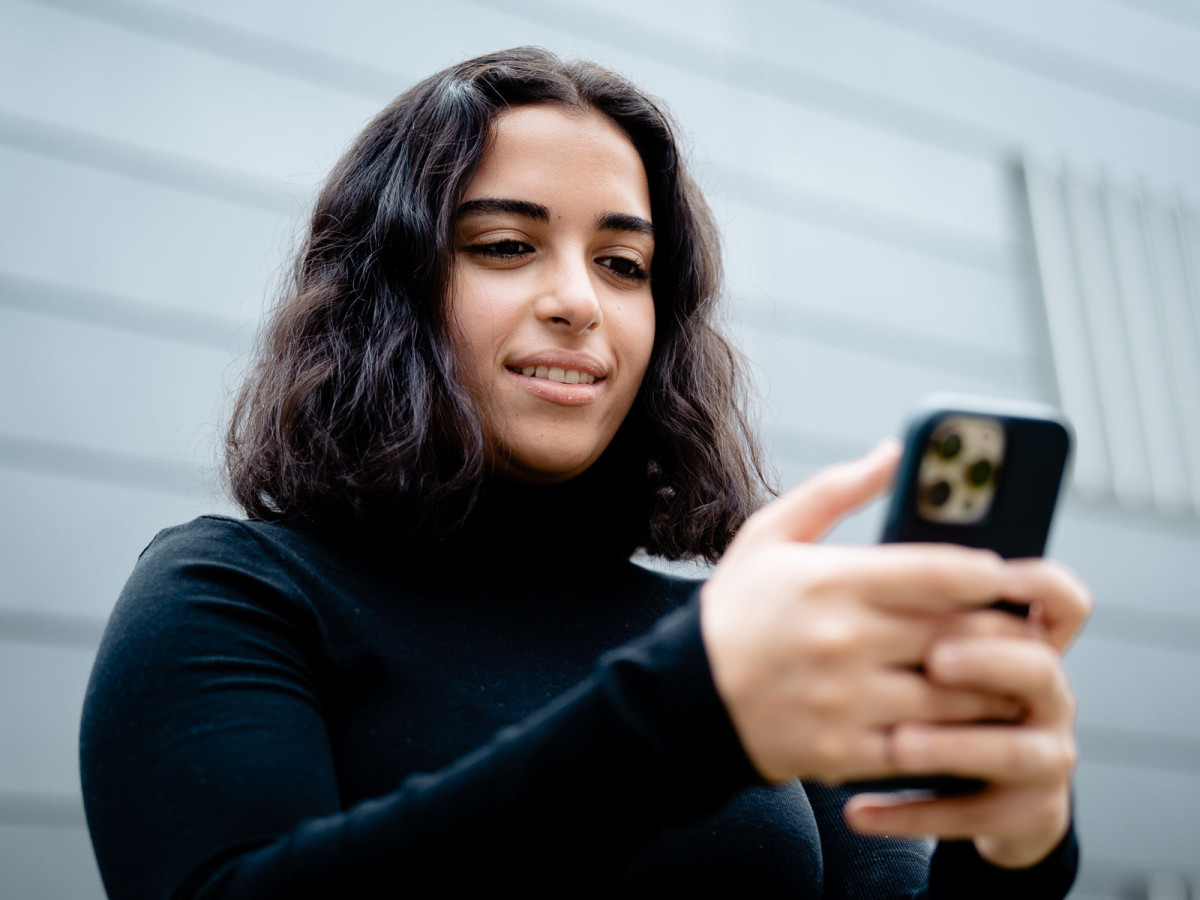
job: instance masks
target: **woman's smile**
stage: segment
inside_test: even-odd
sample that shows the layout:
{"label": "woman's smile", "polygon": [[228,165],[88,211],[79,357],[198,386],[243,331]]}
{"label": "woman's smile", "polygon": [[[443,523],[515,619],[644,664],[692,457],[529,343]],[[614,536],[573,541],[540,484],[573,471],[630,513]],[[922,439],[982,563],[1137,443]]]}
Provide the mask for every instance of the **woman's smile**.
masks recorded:
{"label": "woman's smile", "polygon": [[526,355],[506,365],[517,386],[543,400],[568,406],[580,406],[594,402],[600,397],[607,384],[605,377],[607,368],[604,364],[588,356],[555,350],[549,350]]}
{"label": "woman's smile", "polygon": [[[604,387],[604,382],[588,384],[582,384],[578,382],[567,382],[562,376],[556,378],[549,375],[525,374],[509,369],[519,388],[542,400],[567,406],[582,406],[596,401]],[[554,369],[550,372],[563,373],[562,369]]]}

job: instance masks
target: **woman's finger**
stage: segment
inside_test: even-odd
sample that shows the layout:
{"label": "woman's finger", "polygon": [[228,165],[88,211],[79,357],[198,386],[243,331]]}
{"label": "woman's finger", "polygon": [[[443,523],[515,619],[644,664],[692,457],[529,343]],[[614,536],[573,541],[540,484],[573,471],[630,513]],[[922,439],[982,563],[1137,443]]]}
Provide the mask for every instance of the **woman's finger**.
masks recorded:
{"label": "woman's finger", "polygon": [[978,690],[1015,698],[1028,706],[1031,723],[1072,721],[1075,713],[1075,701],[1065,669],[1058,654],[1052,647],[1040,642],[987,637],[967,639],[959,638],[934,643],[926,657],[925,672],[935,682],[945,686]]}
{"label": "woman's finger", "polygon": [[957,839],[972,837],[984,828],[996,828],[996,814],[1006,812],[1002,807],[1011,805],[1002,792],[986,789],[982,792],[950,797],[915,796],[911,794],[860,794],[848,801],[845,812],[850,823],[863,830],[906,835],[937,835],[942,838]]}
{"label": "woman's finger", "polygon": [[858,459],[829,466],[766,506],[752,517],[742,529],[742,533],[800,542],[815,542],[835,525],[840,518],[864,505],[884,491],[891,484],[902,449],[896,439],[886,439]]}
{"label": "woman's finger", "polygon": [[[884,666],[921,666],[933,642],[953,637],[1036,637],[1039,627],[1020,617],[979,606],[996,598],[988,588],[976,589],[971,578],[982,570],[995,585],[1001,578],[988,555],[972,557],[977,551],[965,551],[969,557],[956,573],[952,564],[937,568],[942,549],[952,550],[948,557],[962,562],[955,548],[904,548],[881,565],[875,554],[892,548],[791,545],[772,546],[756,567],[759,576],[771,569],[771,582],[790,586],[836,616],[819,616],[813,607],[795,627],[798,643],[831,662],[850,653],[861,654]],[[751,601],[762,592],[739,591],[740,625],[767,608],[766,604]],[[908,600],[892,597],[876,602],[862,597],[864,590],[878,598],[892,590],[907,592]],[[958,595],[948,600],[938,591]],[[962,610],[962,602],[974,604]]]}
{"label": "woman's finger", "polygon": [[908,666],[914,664],[923,669],[926,657],[936,643],[959,639],[1002,638],[1037,640],[1044,638],[1044,630],[1040,623],[1006,612],[989,608],[973,608],[953,612],[928,614],[903,610],[879,610],[880,625],[875,628],[884,647],[883,662],[897,666]]}
{"label": "woman's finger", "polygon": [[979,778],[1005,784],[1045,782],[1068,779],[1078,760],[1078,751],[1070,731],[1024,725],[940,725],[905,723],[892,730],[889,751],[890,762],[903,774],[945,774]]}
{"label": "woman's finger", "polygon": [[1005,598],[1031,604],[1033,614],[1045,629],[1048,641],[1061,653],[1069,646],[1091,614],[1094,601],[1089,589],[1070,569],[1052,560],[1031,559],[1011,561],[1006,568]]}
{"label": "woman's finger", "polygon": [[984,835],[1008,845],[1007,859],[996,861],[1011,866],[1030,865],[1043,858],[1064,836],[1069,826],[1070,806],[1065,787],[1056,791],[991,789],[975,794],[941,798],[920,798],[902,794],[862,794],[850,799],[843,812],[849,824],[862,833],[917,836],[934,835],[947,839],[977,839]]}
{"label": "woman's finger", "polygon": [[1022,639],[1035,639],[1044,637],[1046,631],[1039,622],[1003,611],[992,609],[980,609],[947,616],[940,620],[936,636],[938,640],[962,638],[1004,637]]}
{"label": "woman's finger", "polygon": [[852,594],[889,611],[933,615],[982,608],[1004,596],[1006,578],[1004,561],[993,552],[940,544],[890,544],[872,547],[827,547],[819,562],[808,558],[804,581],[810,589],[823,592]]}
{"label": "woman's finger", "polygon": [[946,688],[935,685],[918,672],[893,670],[879,674],[861,691],[860,704],[869,698],[868,723],[872,725],[892,725],[897,722],[949,723],[1014,722],[1022,720],[1028,712],[1021,702],[1012,698],[974,690]]}

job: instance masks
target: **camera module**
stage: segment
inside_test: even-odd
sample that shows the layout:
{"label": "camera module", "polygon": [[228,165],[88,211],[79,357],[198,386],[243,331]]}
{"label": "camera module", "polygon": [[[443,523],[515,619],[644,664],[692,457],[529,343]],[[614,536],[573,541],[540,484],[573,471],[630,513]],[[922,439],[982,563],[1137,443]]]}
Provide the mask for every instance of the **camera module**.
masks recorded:
{"label": "camera module", "polygon": [[950,414],[935,422],[930,432],[918,468],[917,515],[929,522],[949,526],[971,526],[982,522],[988,515],[994,501],[998,482],[1002,478],[1006,443],[1004,426],[998,420],[985,416]]}

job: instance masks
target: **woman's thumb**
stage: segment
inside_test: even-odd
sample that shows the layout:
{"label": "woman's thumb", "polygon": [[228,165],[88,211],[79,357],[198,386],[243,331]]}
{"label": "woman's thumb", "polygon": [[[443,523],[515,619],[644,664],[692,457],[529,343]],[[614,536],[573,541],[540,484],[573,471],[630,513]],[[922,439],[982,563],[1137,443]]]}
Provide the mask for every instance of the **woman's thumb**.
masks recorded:
{"label": "woman's thumb", "polygon": [[862,457],[825,468],[763,508],[755,517],[754,529],[756,533],[775,536],[784,540],[810,542],[818,540],[844,516],[862,506],[886,490],[892,482],[901,452],[901,444],[892,437],[878,444]]}

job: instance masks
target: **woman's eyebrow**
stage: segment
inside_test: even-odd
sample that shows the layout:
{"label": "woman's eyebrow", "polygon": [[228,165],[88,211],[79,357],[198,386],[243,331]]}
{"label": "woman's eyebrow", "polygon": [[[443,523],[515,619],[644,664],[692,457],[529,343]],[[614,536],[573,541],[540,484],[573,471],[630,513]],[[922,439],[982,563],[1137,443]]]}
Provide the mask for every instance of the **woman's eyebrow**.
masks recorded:
{"label": "woman's eyebrow", "polygon": [[550,210],[544,205],[528,201],[499,198],[482,198],[464,202],[458,208],[456,217],[461,218],[474,213],[511,214],[542,222],[550,222]]}
{"label": "woman's eyebrow", "polygon": [[652,222],[638,216],[622,213],[609,212],[601,214],[597,220],[597,229],[633,232],[644,234],[653,237],[655,232]]}

